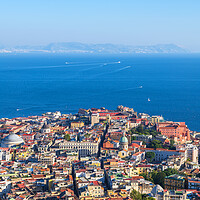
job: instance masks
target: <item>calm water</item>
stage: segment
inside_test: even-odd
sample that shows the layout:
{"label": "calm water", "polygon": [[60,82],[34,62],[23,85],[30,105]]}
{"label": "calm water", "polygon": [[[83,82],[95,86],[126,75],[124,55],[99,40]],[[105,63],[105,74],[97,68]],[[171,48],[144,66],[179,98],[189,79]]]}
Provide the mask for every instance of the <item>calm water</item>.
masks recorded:
{"label": "calm water", "polygon": [[[110,109],[114,109],[119,105],[129,106],[134,108],[137,112],[145,112],[154,115],[163,115],[165,119],[177,121],[185,121],[190,129],[200,131],[200,55],[153,56],[149,55],[144,56],[128,56],[116,55],[112,56],[70,55],[32,55],[0,55],[0,117],[8,117],[10,118],[18,116],[39,115],[48,111],[55,111],[59,110],[63,113],[73,113],[77,112],[79,108],[101,107],[103,106]],[[147,101],[149,97],[151,101]]]}

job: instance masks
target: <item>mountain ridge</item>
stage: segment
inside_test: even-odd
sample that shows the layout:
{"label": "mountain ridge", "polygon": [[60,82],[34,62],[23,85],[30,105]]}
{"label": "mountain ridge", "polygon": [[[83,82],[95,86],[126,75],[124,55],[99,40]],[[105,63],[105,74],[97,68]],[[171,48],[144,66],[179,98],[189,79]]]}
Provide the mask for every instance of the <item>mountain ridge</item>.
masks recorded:
{"label": "mountain ridge", "polygon": [[91,44],[76,42],[60,42],[56,43],[52,43],[45,45],[31,46],[33,45],[26,45],[11,47],[6,47],[0,46],[0,53],[31,53],[35,52],[58,53],[75,53],[108,54],[120,54],[118,53],[127,54],[154,53],[186,53],[190,53],[189,51],[177,45],[173,44],[167,44],[145,45],[140,45],[136,46],[132,45],[124,45],[107,43],[101,44]]}

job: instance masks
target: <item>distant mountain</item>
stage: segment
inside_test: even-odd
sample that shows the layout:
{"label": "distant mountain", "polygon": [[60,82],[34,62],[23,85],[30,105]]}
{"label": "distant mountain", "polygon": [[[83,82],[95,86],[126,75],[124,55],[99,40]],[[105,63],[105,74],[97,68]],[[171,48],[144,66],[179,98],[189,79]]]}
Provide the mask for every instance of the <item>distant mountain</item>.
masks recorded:
{"label": "distant mountain", "polygon": [[16,46],[11,48],[1,47],[0,48],[0,53],[26,53],[37,52],[58,53],[81,53],[102,54],[120,54],[118,53],[125,54],[139,54],[137,53],[151,54],[156,53],[154,54],[161,53],[189,53],[189,51],[174,44],[161,44],[157,45],[141,46],[124,45],[106,44],[89,44],[74,42],[66,42],[62,43],[52,43],[48,45],[40,46],[31,46],[27,45],[23,46]]}

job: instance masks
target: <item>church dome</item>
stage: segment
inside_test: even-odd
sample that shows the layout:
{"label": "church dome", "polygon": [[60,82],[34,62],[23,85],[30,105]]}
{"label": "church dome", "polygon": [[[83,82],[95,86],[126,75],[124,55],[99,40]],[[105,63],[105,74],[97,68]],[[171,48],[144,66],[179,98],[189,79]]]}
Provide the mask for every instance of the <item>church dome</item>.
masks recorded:
{"label": "church dome", "polygon": [[125,132],[122,137],[121,137],[119,142],[122,143],[128,143],[128,140],[126,136],[125,137]]}
{"label": "church dome", "polygon": [[24,140],[19,136],[17,134],[11,133],[11,134],[7,136],[2,140],[1,145],[3,147],[10,147],[16,145],[18,145],[24,143]]}
{"label": "church dome", "polygon": [[156,187],[155,185],[151,192],[153,195],[157,194],[164,191],[162,187],[160,185],[156,185]]}

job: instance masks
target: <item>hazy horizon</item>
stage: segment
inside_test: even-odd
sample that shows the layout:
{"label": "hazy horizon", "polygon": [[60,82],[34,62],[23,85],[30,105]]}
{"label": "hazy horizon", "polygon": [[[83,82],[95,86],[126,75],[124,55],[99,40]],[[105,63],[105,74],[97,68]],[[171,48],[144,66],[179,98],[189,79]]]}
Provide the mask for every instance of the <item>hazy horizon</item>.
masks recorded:
{"label": "hazy horizon", "polygon": [[104,43],[131,45],[136,46],[164,44],[175,44],[192,52],[200,52],[200,42],[199,38],[200,32],[200,28],[198,25],[200,2],[196,0],[192,2],[182,0],[162,2],[157,0],[151,1],[146,0],[140,1],[127,0],[126,2],[112,0],[108,1],[103,0],[99,2],[88,0],[82,1],[78,0],[72,1],[59,0],[59,1],[48,0],[38,1],[40,0],[30,1],[21,0],[17,1],[12,0],[1,2],[1,11],[0,16],[1,20],[0,45],[6,46],[27,45],[45,45],[50,43],[65,42],[77,42],[95,44],[106,44]]}

